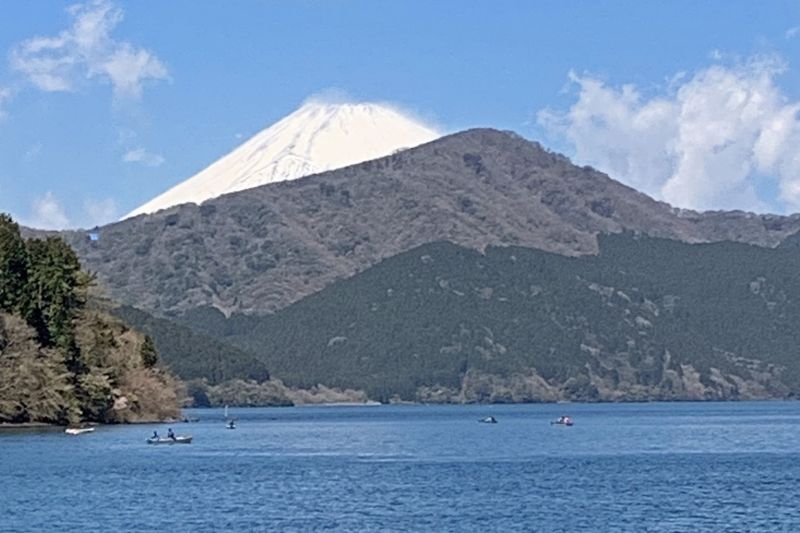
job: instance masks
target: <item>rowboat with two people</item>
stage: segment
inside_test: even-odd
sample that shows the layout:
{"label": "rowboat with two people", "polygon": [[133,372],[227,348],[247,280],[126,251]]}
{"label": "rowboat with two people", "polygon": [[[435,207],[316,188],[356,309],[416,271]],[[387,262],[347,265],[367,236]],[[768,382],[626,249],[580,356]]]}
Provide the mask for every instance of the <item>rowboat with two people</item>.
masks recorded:
{"label": "rowboat with two people", "polygon": [[170,445],[175,444],[190,444],[192,441],[192,436],[188,435],[178,436],[174,434],[173,429],[169,427],[167,437],[160,437],[157,431],[153,430],[153,435],[147,439],[147,444],[166,444]]}

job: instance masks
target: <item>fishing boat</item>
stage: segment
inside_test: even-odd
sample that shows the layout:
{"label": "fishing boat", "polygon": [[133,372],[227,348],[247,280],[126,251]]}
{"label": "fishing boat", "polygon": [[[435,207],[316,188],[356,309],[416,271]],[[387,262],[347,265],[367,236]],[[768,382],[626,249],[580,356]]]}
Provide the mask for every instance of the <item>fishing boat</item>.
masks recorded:
{"label": "fishing boat", "polygon": [[488,416],[478,420],[480,421],[478,422],[484,423],[488,423],[493,424],[497,423],[497,420],[492,416]]}
{"label": "fishing boat", "polygon": [[87,428],[69,428],[65,429],[65,433],[71,435],[78,435],[86,433],[90,433],[94,431],[95,428],[91,427]]}
{"label": "fishing boat", "polygon": [[176,444],[190,444],[192,441],[192,436],[177,436],[174,438],[166,437],[157,437],[159,438],[152,437],[147,439],[147,444],[165,444],[169,445]]}

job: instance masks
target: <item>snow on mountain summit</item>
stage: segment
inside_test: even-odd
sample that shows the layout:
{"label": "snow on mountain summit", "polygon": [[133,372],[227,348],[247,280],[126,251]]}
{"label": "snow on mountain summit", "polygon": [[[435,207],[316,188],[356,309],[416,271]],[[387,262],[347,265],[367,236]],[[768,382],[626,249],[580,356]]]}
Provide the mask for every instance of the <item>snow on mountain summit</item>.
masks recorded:
{"label": "snow on mountain summit", "polygon": [[174,205],[191,202],[198,203],[228,193],[334,169],[381,157],[401,149],[410,148],[433,140],[441,136],[436,131],[383,104],[367,103],[334,103],[308,102],[291,114],[256,135],[194,176],[182,182],[134,210],[124,218],[154,212]]}

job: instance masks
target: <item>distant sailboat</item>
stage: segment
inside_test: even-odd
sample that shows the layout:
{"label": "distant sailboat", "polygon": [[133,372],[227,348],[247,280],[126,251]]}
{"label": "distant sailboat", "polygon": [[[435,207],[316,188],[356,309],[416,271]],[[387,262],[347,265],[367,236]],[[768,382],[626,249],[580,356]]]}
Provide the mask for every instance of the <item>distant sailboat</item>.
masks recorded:
{"label": "distant sailboat", "polygon": [[229,429],[236,429],[236,425],[235,424],[236,418],[234,417],[229,416],[228,410],[228,406],[226,405],[224,409],[224,416],[226,423],[226,428]]}

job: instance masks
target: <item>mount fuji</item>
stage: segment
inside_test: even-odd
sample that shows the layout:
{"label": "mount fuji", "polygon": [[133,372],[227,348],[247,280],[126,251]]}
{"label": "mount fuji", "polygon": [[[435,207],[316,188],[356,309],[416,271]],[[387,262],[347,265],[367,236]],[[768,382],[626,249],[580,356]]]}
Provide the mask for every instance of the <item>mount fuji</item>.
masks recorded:
{"label": "mount fuji", "polygon": [[399,150],[413,147],[441,137],[437,131],[384,104],[372,103],[328,103],[311,101],[250,139],[200,172],[130,212],[125,218],[150,213],[183,203],[198,203],[229,193],[339,168],[388,155]]}

